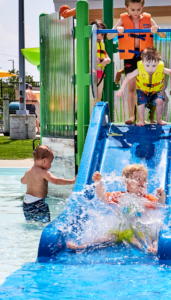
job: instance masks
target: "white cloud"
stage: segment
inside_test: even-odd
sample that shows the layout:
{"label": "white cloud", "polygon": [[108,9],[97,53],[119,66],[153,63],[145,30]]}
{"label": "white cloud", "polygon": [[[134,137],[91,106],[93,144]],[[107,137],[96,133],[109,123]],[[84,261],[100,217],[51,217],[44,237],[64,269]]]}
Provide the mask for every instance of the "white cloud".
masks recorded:
{"label": "white cloud", "polygon": [[5,4],[5,0],[0,0],[0,4]]}

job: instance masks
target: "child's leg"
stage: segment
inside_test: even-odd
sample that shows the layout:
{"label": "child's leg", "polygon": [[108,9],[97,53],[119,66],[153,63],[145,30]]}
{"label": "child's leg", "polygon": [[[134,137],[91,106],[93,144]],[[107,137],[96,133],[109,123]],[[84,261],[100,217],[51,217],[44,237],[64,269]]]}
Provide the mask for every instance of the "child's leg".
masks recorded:
{"label": "child's leg", "polygon": [[156,121],[154,119],[154,115],[156,110],[156,106],[152,105],[150,106],[149,117],[150,123],[156,123]]}
{"label": "child's leg", "polygon": [[[97,102],[101,101],[102,97],[103,90],[104,86],[104,79],[102,79],[102,80],[98,87],[97,88],[97,99],[94,100],[94,106],[95,106]],[[101,78],[100,78],[98,79],[97,80],[97,84],[100,82]]]}
{"label": "child's leg", "polygon": [[145,104],[140,104],[142,105],[138,105],[138,110],[139,120],[137,124],[135,125],[140,126],[144,126],[144,118],[145,108]]}
{"label": "child's leg", "polygon": [[90,241],[87,243],[86,243],[79,245],[73,242],[72,241],[67,243],[67,247],[70,249],[76,250],[83,249],[87,248],[91,246],[97,246],[104,243],[106,244],[110,244],[114,242],[116,242],[116,238],[115,235],[108,235],[104,236],[94,241]]}
{"label": "child's leg", "polygon": [[133,124],[135,120],[135,116],[134,112],[135,108],[136,97],[135,93],[136,89],[136,80],[135,78],[133,79],[129,82],[128,89],[128,93],[127,97],[129,113],[129,118],[125,123],[129,125],[129,124]]}
{"label": "child's leg", "polygon": [[125,72],[125,68],[120,69],[122,70],[117,71],[115,78],[115,83],[118,84],[119,84],[121,78],[121,74],[124,74]]}
{"label": "child's leg", "polygon": [[166,125],[167,123],[160,118],[162,118],[163,104],[163,100],[160,98],[158,98],[155,100],[156,104],[156,109],[157,119],[157,123],[160,125]]}

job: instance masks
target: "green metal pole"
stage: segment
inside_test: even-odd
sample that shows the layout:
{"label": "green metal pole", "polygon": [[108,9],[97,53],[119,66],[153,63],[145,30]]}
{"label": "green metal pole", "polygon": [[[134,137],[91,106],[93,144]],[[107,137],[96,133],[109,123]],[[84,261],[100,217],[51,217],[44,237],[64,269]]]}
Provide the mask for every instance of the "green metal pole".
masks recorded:
{"label": "green metal pole", "polygon": [[[111,62],[106,68],[106,75],[104,85],[104,90],[103,94],[104,98],[104,101],[109,103],[110,113],[112,123],[113,121],[113,40],[107,40],[106,38],[105,46],[107,53],[111,60]],[[113,27],[113,0],[103,0],[103,20],[109,30],[110,29]]]}
{"label": "green metal pole", "polygon": [[44,13],[39,16],[39,36],[40,54],[40,131],[41,135],[40,136],[40,141],[42,145],[42,136],[44,136],[44,131],[43,116],[45,112],[44,110],[46,109],[44,106],[44,97],[46,88],[45,85],[45,79],[46,75],[45,68],[45,36],[42,34],[43,30],[43,23],[41,22],[41,18],[46,16],[47,14]]}
{"label": "green metal pole", "polygon": [[84,0],[78,0],[76,6],[76,12],[77,24],[76,28],[77,48],[77,58],[76,56],[77,68],[76,80],[77,90],[77,147],[78,151],[76,157],[76,162],[78,166],[80,165],[81,157],[87,132],[89,123],[89,87],[88,83],[89,79],[88,77],[89,73],[89,38],[87,33],[88,29],[89,21],[89,6],[88,1]]}

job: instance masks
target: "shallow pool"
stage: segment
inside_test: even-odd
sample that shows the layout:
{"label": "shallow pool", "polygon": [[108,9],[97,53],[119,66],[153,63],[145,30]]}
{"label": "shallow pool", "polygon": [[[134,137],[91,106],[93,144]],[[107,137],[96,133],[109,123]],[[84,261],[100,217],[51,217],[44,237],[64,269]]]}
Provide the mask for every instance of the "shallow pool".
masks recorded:
{"label": "shallow pool", "polygon": [[[148,254],[126,245],[114,245],[107,248],[95,249],[90,249],[89,251],[77,252],[67,251],[58,256],[55,262],[43,263],[36,263],[38,245],[43,226],[26,223],[22,211],[22,199],[26,187],[20,184],[20,179],[26,169],[0,169],[0,187],[1,193],[0,200],[0,220],[1,228],[0,237],[1,241],[0,256],[1,254],[0,279],[1,283],[5,281],[0,288],[0,299],[17,300],[21,299],[24,300],[32,299],[36,300],[65,299],[116,299],[120,300],[135,299],[153,300],[158,299],[171,299],[171,266],[160,265],[156,256]],[[49,198],[48,201],[50,208],[52,219],[58,215],[63,209],[66,203],[58,199],[53,199]],[[9,274],[11,275],[5,280]]]}
{"label": "shallow pool", "polygon": [[[4,281],[6,277],[27,262],[33,262],[36,260],[38,247],[41,234],[44,227],[40,225],[28,223],[25,220],[22,209],[22,202],[24,194],[26,190],[26,186],[20,183],[20,179],[24,174],[27,169],[25,168],[0,168],[0,238],[0,284]],[[66,201],[54,198],[46,198],[49,205],[51,214],[52,221],[56,216],[60,214],[66,204]]]}

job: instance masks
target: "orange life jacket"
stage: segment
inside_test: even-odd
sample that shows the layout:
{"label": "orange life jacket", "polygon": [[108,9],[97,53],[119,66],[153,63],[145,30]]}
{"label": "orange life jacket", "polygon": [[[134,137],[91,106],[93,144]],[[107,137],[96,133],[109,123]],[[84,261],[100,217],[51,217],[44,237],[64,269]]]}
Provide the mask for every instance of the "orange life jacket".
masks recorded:
{"label": "orange life jacket", "polygon": [[[142,33],[138,35],[134,34],[122,33],[124,34],[118,34],[119,48],[120,59],[131,59],[133,58],[135,54],[140,55],[141,52],[148,47],[153,47],[153,34],[151,33]],[[151,15],[147,13],[143,13],[141,16],[143,17],[140,19],[139,28],[142,29],[147,29],[151,28]],[[131,19],[127,13],[124,13],[120,15],[124,29],[135,29],[133,21]],[[140,43],[139,51],[135,51],[135,38],[139,38],[140,42],[139,45]]]}
{"label": "orange life jacket", "polygon": [[[158,200],[158,198],[157,198],[152,195],[148,194],[147,195],[143,195],[144,199],[145,197],[144,201],[143,202],[145,207],[147,208],[156,209],[156,205]],[[116,203],[117,204],[119,203],[119,199],[121,196],[122,195],[126,193],[124,192],[118,191],[116,192],[108,192],[106,193],[107,201],[110,204]],[[146,202],[145,200],[146,198],[147,200]]]}

